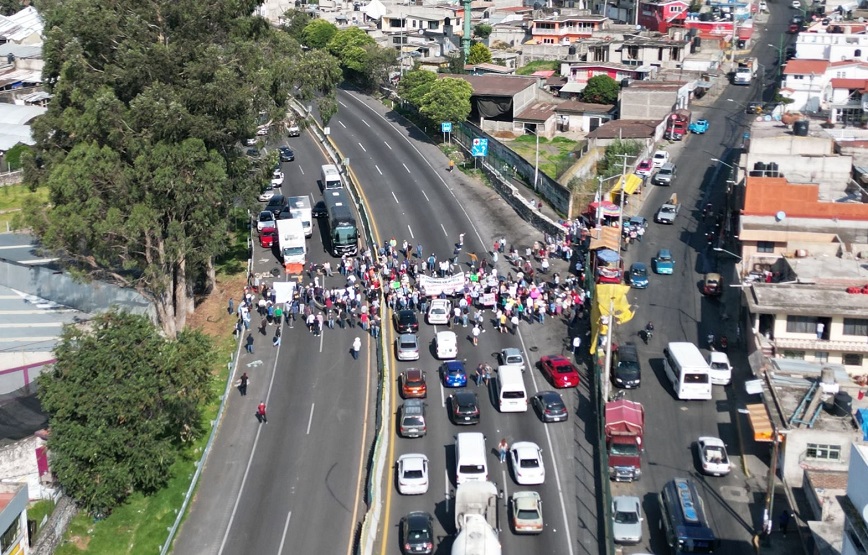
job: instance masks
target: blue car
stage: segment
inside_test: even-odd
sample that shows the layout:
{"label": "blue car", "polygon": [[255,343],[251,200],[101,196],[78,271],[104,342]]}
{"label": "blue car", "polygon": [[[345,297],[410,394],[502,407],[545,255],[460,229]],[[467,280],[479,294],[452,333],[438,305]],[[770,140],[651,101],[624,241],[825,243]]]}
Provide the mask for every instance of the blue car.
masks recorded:
{"label": "blue car", "polygon": [[453,360],[444,362],[441,366],[440,371],[444,386],[454,388],[467,386],[467,375],[463,361]]}
{"label": "blue car", "polygon": [[660,249],[658,252],[656,257],[652,260],[654,269],[657,274],[662,274],[669,275],[673,274],[675,262],[669,249]]}
{"label": "blue car", "polygon": [[688,129],[691,133],[698,134],[705,134],[709,127],[709,122],[705,119],[698,119],[689,125]]}
{"label": "blue car", "polygon": [[644,263],[636,262],[631,265],[627,274],[627,281],[633,288],[640,289],[647,288],[649,284],[647,267]]}

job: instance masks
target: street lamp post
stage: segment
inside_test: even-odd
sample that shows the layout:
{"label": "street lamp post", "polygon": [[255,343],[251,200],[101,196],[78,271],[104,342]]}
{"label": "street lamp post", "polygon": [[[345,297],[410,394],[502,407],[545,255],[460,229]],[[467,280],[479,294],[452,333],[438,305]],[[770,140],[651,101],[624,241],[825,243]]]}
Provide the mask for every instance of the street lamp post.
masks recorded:
{"label": "street lamp post", "polygon": [[727,167],[732,171],[735,172],[735,167],[717,158],[711,158],[710,160],[721,164]]}
{"label": "street lamp post", "polygon": [[535,124],[535,128],[534,132],[536,140],[536,147],[534,175],[534,191],[536,192],[538,189],[539,160],[539,123]]}

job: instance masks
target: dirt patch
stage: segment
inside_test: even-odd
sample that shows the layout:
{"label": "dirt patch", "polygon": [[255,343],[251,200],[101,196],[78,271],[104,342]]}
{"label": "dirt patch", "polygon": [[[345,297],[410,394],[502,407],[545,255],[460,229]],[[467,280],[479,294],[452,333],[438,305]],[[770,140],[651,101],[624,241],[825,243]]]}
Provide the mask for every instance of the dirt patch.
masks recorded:
{"label": "dirt patch", "polygon": [[75,547],[81,551],[87,551],[91,538],[89,537],[84,537],[77,535],[73,535],[67,540],[71,543],[76,546]]}
{"label": "dirt patch", "polygon": [[217,279],[214,291],[199,304],[192,315],[188,318],[187,325],[198,330],[211,337],[216,341],[223,339],[231,333],[237,316],[228,314],[228,302],[230,298],[234,299],[234,306],[236,310],[243,294],[243,290],[246,283],[246,274],[240,274]]}

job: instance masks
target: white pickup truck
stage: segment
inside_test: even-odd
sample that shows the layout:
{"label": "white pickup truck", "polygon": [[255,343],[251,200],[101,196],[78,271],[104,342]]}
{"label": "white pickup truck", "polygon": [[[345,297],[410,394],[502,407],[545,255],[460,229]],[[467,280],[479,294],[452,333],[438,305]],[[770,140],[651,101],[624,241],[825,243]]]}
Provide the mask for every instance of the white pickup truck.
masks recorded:
{"label": "white pickup truck", "polygon": [[655,215],[655,222],[663,224],[674,224],[675,219],[680,209],[680,204],[677,203],[677,197],[673,194],[668,201],[662,204]]}

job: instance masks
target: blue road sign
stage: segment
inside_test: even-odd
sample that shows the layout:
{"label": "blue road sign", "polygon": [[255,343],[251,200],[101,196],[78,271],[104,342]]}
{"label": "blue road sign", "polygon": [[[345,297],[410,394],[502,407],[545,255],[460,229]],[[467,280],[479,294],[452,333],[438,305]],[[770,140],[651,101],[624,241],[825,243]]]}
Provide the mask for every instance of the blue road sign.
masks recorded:
{"label": "blue road sign", "polygon": [[451,133],[452,131],[452,123],[450,122],[442,122],[441,125],[441,132],[444,133]]}
{"label": "blue road sign", "polygon": [[472,141],[471,151],[471,155],[475,157],[482,157],[487,156],[488,152],[488,139],[476,138]]}

